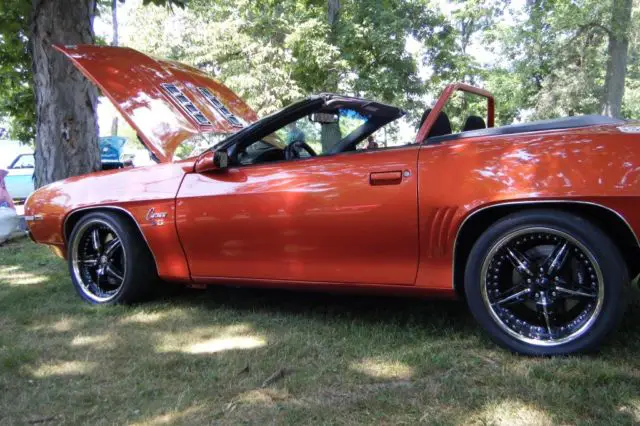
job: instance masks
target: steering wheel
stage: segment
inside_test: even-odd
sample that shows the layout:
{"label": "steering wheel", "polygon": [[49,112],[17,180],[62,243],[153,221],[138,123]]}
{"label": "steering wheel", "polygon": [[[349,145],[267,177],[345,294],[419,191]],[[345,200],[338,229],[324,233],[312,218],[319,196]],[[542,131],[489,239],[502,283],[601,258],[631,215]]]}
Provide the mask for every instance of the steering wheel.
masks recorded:
{"label": "steering wheel", "polygon": [[285,158],[286,160],[290,160],[294,159],[301,158],[300,154],[300,150],[304,150],[312,157],[317,155],[313,149],[306,143],[302,141],[294,141],[288,145],[284,150]]}

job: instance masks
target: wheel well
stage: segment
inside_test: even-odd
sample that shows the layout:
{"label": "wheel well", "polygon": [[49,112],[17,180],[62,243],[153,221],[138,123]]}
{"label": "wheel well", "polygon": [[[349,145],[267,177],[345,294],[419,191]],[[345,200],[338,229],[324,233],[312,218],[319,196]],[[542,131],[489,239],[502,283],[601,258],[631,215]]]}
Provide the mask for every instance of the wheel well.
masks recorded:
{"label": "wheel well", "polygon": [[100,207],[95,207],[97,208],[83,209],[73,212],[65,219],[63,233],[64,231],[64,240],[67,244],[75,226],[82,218],[88,214],[98,212],[113,213],[124,220],[128,221],[139,234],[139,236],[145,244],[151,254],[151,250],[147,242],[138,225],[131,215],[127,213],[123,210],[118,208]]}
{"label": "wheel well", "polygon": [[625,220],[614,211],[600,205],[576,202],[555,202],[548,205],[541,203],[533,203],[529,205],[513,204],[496,205],[479,211],[468,218],[463,224],[457,235],[454,250],[454,288],[459,295],[464,296],[464,271],[468,257],[474,243],[489,226],[507,215],[522,211],[544,208],[571,213],[582,217],[590,221],[611,236],[613,241],[619,248],[623,256],[631,278],[635,278],[640,272],[640,263],[636,261],[640,255],[640,249],[637,238]]}

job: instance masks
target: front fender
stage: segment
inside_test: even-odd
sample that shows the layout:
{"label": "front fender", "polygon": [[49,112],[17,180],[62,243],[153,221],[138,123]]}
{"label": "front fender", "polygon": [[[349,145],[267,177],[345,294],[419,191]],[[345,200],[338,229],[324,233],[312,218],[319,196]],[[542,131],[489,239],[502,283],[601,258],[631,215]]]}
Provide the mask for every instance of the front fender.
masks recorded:
{"label": "front fender", "polygon": [[[97,210],[109,210],[121,215],[124,219],[134,221],[154,257],[159,274],[162,278],[173,279],[189,279],[188,267],[177,234],[175,224],[175,198],[185,173],[181,163],[169,163],[155,166],[101,172],[71,178],[48,185],[34,192],[25,205],[25,214],[30,220],[28,226],[33,239],[37,242],[55,247],[57,251],[65,255],[67,251],[67,238],[76,222],[84,215]],[[149,211],[155,211],[156,215],[149,215]],[[158,213],[163,213],[160,221]]]}

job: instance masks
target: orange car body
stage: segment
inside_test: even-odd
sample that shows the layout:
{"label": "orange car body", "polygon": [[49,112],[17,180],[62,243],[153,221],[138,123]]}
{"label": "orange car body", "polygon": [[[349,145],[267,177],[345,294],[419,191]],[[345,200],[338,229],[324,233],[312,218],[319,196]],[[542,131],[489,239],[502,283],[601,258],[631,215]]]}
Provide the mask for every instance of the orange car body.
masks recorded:
{"label": "orange car body", "polygon": [[[606,226],[619,242],[637,247],[640,225],[640,127],[631,123],[454,139],[435,144],[418,143],[399,148],[337,154],[283,162],[231,167],[223,171],[198,173],[193,170],[197,158],[171,162],[173,151],[186,137],[214,129],[229,130],[216,109],[202,101],[195,104],[210,124],[201,126],[158,88],[179,78],[181,90],[191,92],[197,84],[207,86],[245,125],[258,119],[248,106],[221,84],[186,66],[154,60],[129,49],[118,49],[116,62],[101,56],[104,48],[76,46],[62,49],[86,75],[100,86],[163,163],[154,166],[102,172],[70,178],[39,189],[27,200],[26,213],[32,238],[66,256],[67,240],[72,227],[84,213],[98,209],[114,209],[134,219],[152,252],[160,277],[193,285],[236,283],[313,289],[382,291],[454,297],[471,243],[493,219],[516,209],[539,208],[580,209]],[[486,92],[463,85],[451,85],[434,108],[439,111],[454,90],[465,90],[486,96],[489,101],[489,127],[493,124],[493,99]],[[424,122],[416,139],[423,141],[435,119],[435,113]]]}

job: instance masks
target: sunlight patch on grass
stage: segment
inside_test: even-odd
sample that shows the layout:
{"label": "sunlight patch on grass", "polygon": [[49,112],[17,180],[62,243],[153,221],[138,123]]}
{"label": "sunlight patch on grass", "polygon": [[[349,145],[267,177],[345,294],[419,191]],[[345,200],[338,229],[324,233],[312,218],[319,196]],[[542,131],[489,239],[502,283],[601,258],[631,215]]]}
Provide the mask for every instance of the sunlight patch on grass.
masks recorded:
{"label": "sunlight patch on grass", "polygon": [[74,376],[87,374],[93,371],[98,364],[94,362],[82,361],[67,361],[65,362],[50,364],[45,364],[35,368],[32,372],[33,376],[39,378],[44,378],[52,376]]}
{"label": "sunlight patch on grass", "polygon": [[120,320],[120,324],[130,324],[134,323],[141,324],[151,324],[157,322],[166,318],[168,314],[165,312],[162,313],[158,312],[149,312],[141,311],[125,317]]}
{"label": "sunlight patch on grass", "polygon": [[191,354],[214,353],[230,350],[243,349],[252,349],[265,346],[267,344],[265,339],[257,336],[233,336],[235,337],[218,338],[200,342],[191,345],[185,348],[183,351]]}
{"label": "sunlight patch on grass", "polygon": [[63,318],[59,320],[52,323],[39,324],[31,328],[33,331],[37,331],[41,330],[46,329],[61,333],[70,331],[75,328],[80,328],[82,325],[82,321],[75,319],[67,318]]}
{"label": "sunlight patch on grass", "polygon": [[253,389],[238,395],[232,402],[228,404],[227,409],[229,410],[233,408],[233,406],[240,404],[248,404],[265,405],[292,399],[291,395],[284,389]]}
{"label": "sunlight patch on grass", "polygon": [[155,333],[159,342],[157,347],[159,352],[180,352],[194,354],[213,353],[232,350],[245,349],[253,349],[266,346],[267,342],[266,338],[254,332],[252,327],[245,323],[241,323],[231,326],[222,327],[218,326],[196,327],[178,332],[174,332],[168,333],[159,331]]}
{"label": "sunlight patch on grass", "polygon": [[243,323],[238,323],[240,324],[236,324],[228,326],[224,328],[222,333],[225,335],[233,335],[250,333],[254,330],[253,329],[249,324]]}
{"label": "sunlight patch on grass", "polygon": [[488,404],[482,412],[470,419],[470,424],[485,424],[509,426],[532,425],[541,426],[555,424],[547,413],[536,407],[514,400],[504,400],[500,402]]}
{"label": "sunlight patch on grass", "polygon": [[74,337],[71,343],[72,346],[82,347],[89,346],[94,346],[102,348],[109,348],[114,346],[109,344],[113,336],[107,335],[97,335],[93,336],[83,335],[79,335]]}
{"label": "sunlight patch on grass", "polygon": [[[149,426],[164,425],[181,424],[189,419],[193,418],[195,414],[203,409],[199,407],[193,407],[183,411],[173,411],[161,414],[148,419],[130,423],[131,426]],[[188,422],[185,424],[189,424]]]}
{"label": "sunlight patch on grass", "polygon": [[636,399],[629,402],[629,403],[618,408],[618,411],[625,414],[630,415],[634,423],[640,424],[640,399]]}
{"label": "sunlight patch on grass", "polygon": [[366,360],[352,364],[351,368],[359,372],[376,378],[391,379],[410,379],[414,374],[414,369],[403,363],[396,361],[388,361],[372,359],[366,359]]}
{"label": "sunlight patch on grass", "polygon": [[23,272],[18,266],[11,266],[7,267],[0,267],[0,281],[3,281],[9,284],[9,286],[19,286],[40,284],[47,281],[49,277],[42,275],[38,275],[27,272]]}

